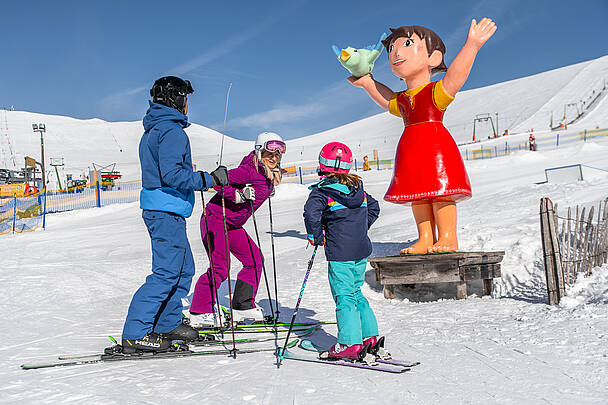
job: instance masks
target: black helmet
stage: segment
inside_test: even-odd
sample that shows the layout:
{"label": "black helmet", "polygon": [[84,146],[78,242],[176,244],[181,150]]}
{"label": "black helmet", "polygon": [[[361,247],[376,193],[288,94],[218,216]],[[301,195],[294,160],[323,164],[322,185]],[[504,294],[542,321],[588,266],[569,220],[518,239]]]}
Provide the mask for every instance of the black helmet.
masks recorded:
{"label": "black helmet", "polygon": [[176,109],[183,113],[186,105],[186,98],[188,94],[192,94],[194,91],[189,80],[183,80],[174,76],[166,76],[156,80],[150,92],[154,102]]}

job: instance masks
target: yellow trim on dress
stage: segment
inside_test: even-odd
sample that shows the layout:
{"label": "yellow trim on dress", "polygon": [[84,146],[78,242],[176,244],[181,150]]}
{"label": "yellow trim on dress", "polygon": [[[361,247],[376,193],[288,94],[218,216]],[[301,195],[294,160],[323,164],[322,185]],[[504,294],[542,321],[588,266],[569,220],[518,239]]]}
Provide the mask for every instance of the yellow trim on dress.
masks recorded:
{"label": "yellow trim on dress", "polygon": [[390,101],[389,102],[389,112],[393,115],[397,116],[398,117],[402,117],[399,108],[397,100],[397,96],[400,94],[395,92],[391,97]]}
{"label": "yellow trim on dress", "polygon": [[418,94],[423,88],[429,84],[430,83],[427,83],[412,89],[409,89],[405,90],[405,94],[409,97],[412,98]]}
{"label": "yellow trim on dress", "polygon": [[439,80],[434,87],[433,96],[433,101],[436,107],[441,110],[444,111],[447,107],[454,99],[454,97],[447,93],[442,84],[442,80]]}

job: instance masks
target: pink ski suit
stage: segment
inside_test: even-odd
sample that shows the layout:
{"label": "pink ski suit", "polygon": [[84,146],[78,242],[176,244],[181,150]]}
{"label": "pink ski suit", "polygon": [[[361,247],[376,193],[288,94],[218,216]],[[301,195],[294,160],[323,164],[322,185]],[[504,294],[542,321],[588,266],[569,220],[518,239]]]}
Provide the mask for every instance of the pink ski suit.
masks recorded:
{"label": "pink ski suit", "polygon": [[[259,284],[262,270],[262,257],[259,248],[242,227],[252,214],[250,201],[239,204],[235,203],[235,191],[242,188],[247,184],[251,184],[255,191],[255,201],[253,201],[253,211],[257,210],[270,196],[274,187],[273,181],[266,177],[263,164],[259,162],[256,167],[254,157],[255,152],[252,152],[243,159],[238,167],[229,171],[229,186],[224,186],[229,251],[243,264],[243,268],[238,274],[232,300],[233,308],[239,310],[255,308],[255,298]],[[212,197],[206,208],[208,216],[208,236],[206,233],[204,216],[201,217],[200,225],[203,242],[208,255],[212,255],[215,277],[215,286],[219,289],[220,284],[227,278],[227,263],[222,216],[221,195],[220,187],[215,187],[218,193]],[[211,267],[197,280],[190,309],[190,313],[208,313],[213,312],[214,298],[215,294],[213,285]]]}

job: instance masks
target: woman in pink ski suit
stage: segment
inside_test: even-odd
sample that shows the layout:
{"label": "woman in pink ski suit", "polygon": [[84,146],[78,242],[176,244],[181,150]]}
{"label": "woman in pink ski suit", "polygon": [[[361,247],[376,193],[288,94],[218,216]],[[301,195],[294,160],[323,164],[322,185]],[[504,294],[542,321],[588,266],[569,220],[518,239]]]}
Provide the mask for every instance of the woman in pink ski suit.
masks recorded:
{"label": "woman in pink ski suit", "polygon": [[[245,156],[238,167],[228,171],[229,185],[224,187],[225,207],[229,251],[244,265],[238,274],[232,300],[233,310],[247,310],[256,308],[255,299],[261,276],[263,259],[259,248],[242,227],[252,215],[252,209],[257,210],[273,193],[274,187],[281,182],[280,159],[286,148],[284,143],[278,135],[270,133],[263,133],[258,138],[255,150]],[[224,235],[223,219],[220,187],[216,187],[218,193],[212,197],[207,206],[208,234],[206,230],[204,214],[201,218],[200,226],[203,242],[208,255],[212,255],[213,272],[211,268],[199,278],[195,286],[192,302],[190,308],[191,320],[198,314],[209,314],[214,312],[215,290],[211,274],[215,274],[215,287],[218,288],[227,277],[227,262]],[[267,141],[260,141],[260,138],[273,138]]]}

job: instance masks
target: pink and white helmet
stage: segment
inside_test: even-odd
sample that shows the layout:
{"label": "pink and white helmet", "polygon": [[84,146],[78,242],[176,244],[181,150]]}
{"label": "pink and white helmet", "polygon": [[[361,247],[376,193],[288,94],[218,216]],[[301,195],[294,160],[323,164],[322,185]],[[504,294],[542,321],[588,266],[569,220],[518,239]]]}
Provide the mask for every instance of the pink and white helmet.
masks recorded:
{"label": "pink and white helmet", "polygon": [[338,142],[332,142],[325,145],[322,149],[319,155],[320,172],[325,172],[342,173],[347,174],[353,165],[353,157],[350,148],[345,144]]}

